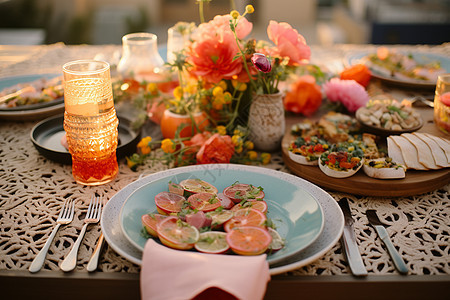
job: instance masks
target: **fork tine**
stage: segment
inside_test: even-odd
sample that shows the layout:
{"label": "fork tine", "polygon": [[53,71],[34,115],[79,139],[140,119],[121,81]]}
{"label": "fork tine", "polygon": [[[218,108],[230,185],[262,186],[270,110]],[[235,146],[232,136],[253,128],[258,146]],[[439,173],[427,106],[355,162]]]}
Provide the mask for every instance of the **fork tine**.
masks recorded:
{"label": "fork tine", "polygon": [[61,207],[60,212],[58,216],[58,219],[62,218],[64,211],[65,213],[65,208],[66,204],[69,200],[70,199],[66,199],[63,204],[62,209]]}
{"label": "fork tine", "polygon": [[100,219],[102,211],[102,202],[100,198],[101,197],[98,197],[99,203],[98,201],[98,206],[99,208],[97,214],[96,219]]}
{"label": "fork tine", "polygon": [[86,214],[86,218],[85,216],[86,219],[90,218],[91,213],[93,205],[93,204],[95,201],[95,197],[96,196],[92,195],[88,208],[88,210]]}
{"label": "fork tine", "polygon": [[74,206],[75,202],[73,201],[70,203],[72,204],[70,208],[66,217],[67,218],[71,220],[73,219],[74,213]]}

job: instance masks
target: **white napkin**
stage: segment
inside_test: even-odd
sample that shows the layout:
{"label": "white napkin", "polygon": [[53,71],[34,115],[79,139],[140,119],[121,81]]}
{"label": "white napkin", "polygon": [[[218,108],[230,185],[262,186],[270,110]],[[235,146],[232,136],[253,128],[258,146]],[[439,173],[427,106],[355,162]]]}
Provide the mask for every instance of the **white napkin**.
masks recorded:
{"label": "white napkin", "polygon": [[227,292],[239,299],[262,299],[265,294],[267,284],[270,279],[269,266],[266,260],[266,255],[250,256],[207,254],[189,251],[174,250],[161,245],[149,238],[144,249],[140,279],[141,287],[141,296],[143,300],[171,299],[192,299],[204,291],[209,290],[208,298],[218,299],[218,297],[209,297],[216,289],[209,289],[215,287]]}

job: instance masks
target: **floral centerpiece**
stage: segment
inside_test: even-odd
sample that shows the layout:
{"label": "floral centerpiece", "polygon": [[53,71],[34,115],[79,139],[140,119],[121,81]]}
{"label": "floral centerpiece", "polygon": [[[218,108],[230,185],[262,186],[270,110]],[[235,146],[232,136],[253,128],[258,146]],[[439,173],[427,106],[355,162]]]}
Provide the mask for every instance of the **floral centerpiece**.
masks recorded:
{"label": "floral centerpiece", "polygon": [[[266,31],[271,42],[246,39],[251,32],[253,25],[244,17],[254,11],[253,6],[248,5],[241,16],[236,10],[227,15],[216,16],[208,22],[203,22],[194,29],[182,51],[175,53],[175,59],[169,65],[177,75],[179,84],[171,94],[163,93],[150,83],[146,88],[152,96],[148,98],[148,117],[160,124],[165,139],[158,141],[145,137],[138,146],[140,153],[128,158],[129,166],[135,167],[147,159],[151,159],[152,148],[160,145],[164,154],[161,159],[176,166],[180,165],[200,163],[268,163],[271,154],[255,152],[253,148],[269,152],[278,149],[285,130],[285,110],[309,116],[319,109],[325,95],[329,102],[339,103],[350,111],[365,103],[367,94],[363,94],[360,90],[361,85],[350,78],[356,76],[365,81],[367,77],[359,71],[349,71],[346,78],[336,79],[328,81],[318,67],[308,64],[311,55],[311,51],[303,36],[288,24],[283,22],[270,21]],[[181,121],[173,121],[181,116],[186,117]],[[292,84],[286,85],[289,80]]]}

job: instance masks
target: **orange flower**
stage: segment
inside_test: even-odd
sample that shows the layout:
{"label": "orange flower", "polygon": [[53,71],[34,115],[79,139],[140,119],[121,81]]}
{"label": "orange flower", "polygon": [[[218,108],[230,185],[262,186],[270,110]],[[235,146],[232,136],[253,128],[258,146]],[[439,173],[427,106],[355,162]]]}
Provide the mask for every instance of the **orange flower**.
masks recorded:
{"label": "orange flower", "polygon": [[207,140],[202,146],[196,156],[198,164],[221,163],[229,163],[234,153],[234,145],[229,135],[221,136],[220,134],[216,133]]}
{"label": "orange flower", "polygon": [[366,88],[371,78],[371,73],[369,69],[366,65],[362,64],[357,64],[355,65],[350,67],[343,70],[340,74],[340,79],[349,80],[354,80]]}
{"label": "orange flower", "polygon": [[299,78],[292,86],[291,91],[287,92],[286,96],[284,100],[284,105],[286,110],[291,111],[295,113],[301,113],[307,116],[312,115],[320,106],[322,102],[322,95],[320,87],[316,84],[314,76],[309,75],[304,75]]}
{"label": "orange flower", "polygon": [[207,140],[211,137],[211,133],[207,131],[203,131],[205,132],[195,134],[191,139],[184,142],[184,144],[185,146],[191,148],[185,153],[193,153],[197,152],[206,141]]}

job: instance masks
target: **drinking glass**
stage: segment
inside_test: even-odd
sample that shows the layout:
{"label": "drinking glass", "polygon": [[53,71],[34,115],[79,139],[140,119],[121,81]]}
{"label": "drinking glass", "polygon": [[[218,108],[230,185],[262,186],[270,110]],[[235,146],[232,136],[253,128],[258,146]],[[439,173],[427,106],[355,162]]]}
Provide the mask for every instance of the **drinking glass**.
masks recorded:
{"label": "drinking glass", "polygon": [[436,125],[439,129],[445,133],[450,134],[450,74],[443,74],[438,77],[435,94],[434,103],[434,120]]}
{"label": "drinking glass", "polygon": [[116,155],[116,150],[118,143],[118,120],[114,106],[109,64],[103,61],[87,60],[79,60],[66,63],[63,67],[64,102],[65,102],[64,124],[70,153],[72,157],[72,174],[77,183],[88,185],[98,185],[107,183],[113,180],[118,172],[118,165]]}

